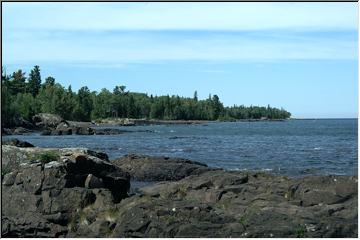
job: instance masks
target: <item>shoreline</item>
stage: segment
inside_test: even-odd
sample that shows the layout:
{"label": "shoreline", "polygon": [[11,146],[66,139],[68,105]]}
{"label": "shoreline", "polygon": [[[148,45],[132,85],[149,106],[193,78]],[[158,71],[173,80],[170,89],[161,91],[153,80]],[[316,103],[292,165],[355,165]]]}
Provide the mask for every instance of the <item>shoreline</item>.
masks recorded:
{"label": "shoreline", "polygon": [[[8,145],[2,145],[2,167],[2,171],[3,192],[2,237],[145,237],[149,238],[164,237],[343,237],[357,237],[357,218],[358,176],[308,176],[297,179],[260,172],[237,172],[211,168],[204,164],[186,159],[140,155],[127,155],[114,161],[109,161],[106,154],[82,148],[53,148],[19,147]],[[152,183],[136,188],[136,181]]]}

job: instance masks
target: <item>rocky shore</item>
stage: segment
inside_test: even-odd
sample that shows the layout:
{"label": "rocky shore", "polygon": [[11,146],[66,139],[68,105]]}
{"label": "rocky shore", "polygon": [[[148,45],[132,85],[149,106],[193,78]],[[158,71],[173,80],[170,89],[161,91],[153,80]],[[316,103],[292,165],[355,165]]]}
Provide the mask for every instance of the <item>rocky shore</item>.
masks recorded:
{"label": "rocky shore", "polygon": [[[106,154],[79,148],[70,148],[56,149],[32,147],[24,142],[10,141],[2,144],[2,237],[267,237],[358,237],[358,180],[357,176],[314,176],[296,179],[259,172],[239,172],[208,168],[205,164],[187,160],[137,155],[129,155],[110,162]],[[137,194],[129,194],[132,180],[154,181],[154,183],[138,190]]]}
{"label": "rocky shore", "polygon": [[[92,122],[80,122],[64,120],[58,115],[43,113],[41,113],[34,116],[32,122],[24,121],[19,121],[20,126],[12,128],[2,128],[2,135],[24,135],[33,133],[38,132],[42,135],[46,136],[53,135],[116,135],[125,133],[140,132],[153,132],[149,130],[127,130],[114,128],[115,125],[108,126],[107,124],[102,125],[96,124]],[[116,126],[131,126],[131,124],[120,124]]]}

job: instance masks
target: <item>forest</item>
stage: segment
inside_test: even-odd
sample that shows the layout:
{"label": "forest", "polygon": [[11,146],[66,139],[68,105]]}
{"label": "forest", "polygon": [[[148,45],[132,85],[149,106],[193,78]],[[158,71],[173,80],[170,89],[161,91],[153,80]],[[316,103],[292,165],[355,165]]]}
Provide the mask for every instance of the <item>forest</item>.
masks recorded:
{"label": "forest", "polygon": [[88,121],[106,118],[140,118],[166,120],[224,120],[257,119],[265,118],[268,119],[283,119],[290,118],[291,114],[287,110],[271,107],[251,106],[235,105],[228,107],[224,106],[217,95],[210,95],[207,99],[199,100],[195,90],[193,97],[167,96],[156,96],[140,93],[127,91],[125,86],[120,85],[113,88],[112,92],[104,88],[99,92],[90,90],[87,86],[83,86],[76,93],[72,90],[71,85],[66,88],[57,82],[54,77],[49,76],[42,80],[39,66],[35,66],[28,75],[20,69],[8,75],[2,66],[2,76],[1,80],[2,88],[2,126],[10,127],[16,125],[16,119],[20,118],[30,121],[35,114],[40,113],[50,113],[57,114],[67,120],[82,121]]}

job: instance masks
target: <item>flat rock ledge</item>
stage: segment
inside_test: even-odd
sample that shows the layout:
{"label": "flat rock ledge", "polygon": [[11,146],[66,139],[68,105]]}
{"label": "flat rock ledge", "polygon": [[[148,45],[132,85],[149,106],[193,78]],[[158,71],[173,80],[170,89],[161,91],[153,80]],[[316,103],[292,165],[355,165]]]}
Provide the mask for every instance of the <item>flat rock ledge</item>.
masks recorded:
{"label": "flat rock ledge", "polygon": [[118,159],[112,161],[113,164],[119,167],[130,174],[133,179],[139,181],[176,181],[184,178],[191,175],[198,175],[205,172],[213,170],[205,164],[198,162],[180,158],[172,158],[160,156],[159,157],[133,154],[129,154],[122,157]]}
{"label": "flat rock ledge", "polygon": [[[124,170],[125,163],[133,168],[155,169],[164,167],[152,172],[147,170],[141,174],[154,174],[158,177],[147,177],[153,179],[168,179],[158,176],[158,171],[168,171],[160,162],[166,161],[168,165],[176,166],[182,172],[180,165],[193,164],[200,169],[206,168],[205,165],[173,159],[163,159],[156,157],[129,157],[121,163],[122,169],[104,159],[95,156],[101,154],[83,149],[58,149],[22,148],[4,145],[1,152],[6,159],[1,165],[9,170],[2,175],[2,237],[145,237],[149,238],[162,237],[258,237],[266,238],[281,237],[358,237],[358,194],[357,190],[358,180],[357,176],[314,176],[296,179],[264,173],[227,171],[214,169],[201,170],[197,173],[186,176],[177,181],[173,179],[142,188],[139,193],[132,196],[127,195],[130,175]],[[50,151],[58,153],[56,161],[49,161]],[[154,167],[146,167],[153,163]],[[131,174],[136,175],[134,170]]]}

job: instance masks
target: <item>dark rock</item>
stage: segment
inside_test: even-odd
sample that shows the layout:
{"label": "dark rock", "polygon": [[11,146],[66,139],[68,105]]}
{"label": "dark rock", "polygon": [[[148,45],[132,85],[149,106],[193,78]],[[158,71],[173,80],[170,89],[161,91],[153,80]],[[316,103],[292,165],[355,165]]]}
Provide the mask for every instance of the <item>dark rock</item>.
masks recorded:
{"label": "dark rock", "polygon": [[34,145],[32,145],[32,144],[25,141],[23,141],[16,139],[10,139],[12,140],[2,141],[2,145],[10,145],[18,147],[34,147]]}
{"label": "dark rock", "polygon": [[46,136],[51,135],[52,132],[50,131],[52,130],[46,129],[42,131],[41,134],[41,135],[45,135]]}
{"label": "dark rock", "polygon": [[95,135],[113,135],[122,134],[129,131],[123,130],[112,128],[96,128],[98,129],[94,129],[95,133]]}
{"label": "dark rock", "polygon": [[88,149],[86,153],[90,155],[101,159],[107,161],[109,161],[108,155],[106,153],[100,152],[95,151]]}
{"label": "dark rock", "polygon": [[301,201],[303,206],[311,206],[319,204],[334,204],[341,203],[353,197],[354,194],[357,194],[357,183],[349,184],[349,177],[337,176],[323,176],[321,177],[306,177],[297,181],[296,183],[289,188],[288,195],[288,199],[297,199]]}
{"label": "dark rock", "polygon": [[95,133],[94,129],[89,127],[75,127],[73,131],[75,134],[80,135],[94,135]]}
{"label": "dark rock", "polygon": [[[129,175],[107,161],[86,154],[87,149],[59,149],[21,148],[5,145],[2,149],[3,160],[2,165],[11,171],[5,174],[2,183],[2,205],[3,209],[2,216],[2,236],[13,237],[51,237],[68,236],[69,230],[75,225],[95,221],[94,214],[101,210],[108,209],[126,197],[130,186]],[[59,158],[50,162],[42,162],[41,159],[32,158],[45,151],[50,151],[59,154]],[[84,214],[90,208],[93,214]],[[83,219],[85,215],[90,217]]]}
{"label": "dark rock", "polygon": [[19,135],[28,134],[32,132],[33,131],[22,127],[18,127],[14,129],[12,133],[14,135]]}
{"label": "dark rock", "polygon": [[12,130],[8,128],[3,128],[2,126],[1,130],[2,128],[2,133],[3,137],[5,135],[12,135],[13,131]]}
{"label": "dark rock", "polygon": [[103,182],[101,178],[98,178],[91,174],[89,174],[86,179],[85,182],[85,188],[93,189],[94,188],[104,188],[104,186]]}
{"label": "dark rock", "polygon": [[[44,163],[22,159],[31,153],[45,150],[36,148],[20,148],[4,145],[2,151],[7,165],[9,161],[16,161],[17,169],[4,175],[2,198],[2,237],[144,237],[150,238],[191,237],[238,237],[285,238],[306,237],[310,238],[331,237],[358,237],[358,208],[357,177],[341,176],[317,176],[295,179],[263,173],[226,171],[213,169],[189,175],[178,181],[156,183],[140,189],[140,193],[130,197],[126,195],[129,185],[129,175],[111,163],[88,154],[85,149],[59,149],[60,158],[56,161]],[[158,161],[171,165],[171,161],[182,165],[193,164],[185,160],[165,158]],[[138,162],[137,156],[126,156],[133,161]],[[196,165],[206,168],[202,163]],[[144,166],[136,165],[139,169]]]}
{"label": "dark rock", "polygon": [[116,165],[125,171],[130,173],[132,178],[141,181],[158,181],[179,180],[187,176],[200,174],[204,172],[212,170],[212,169],[201,163],[184,159],[178,158],[174,158],[170,159],[167,157],[153,157],[142,155],[138,155],[130,154],[118,159],[111,162]]}

